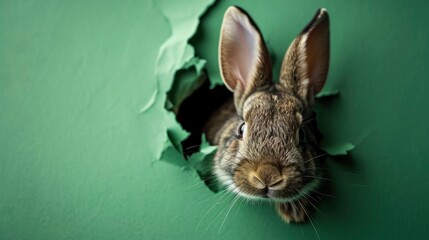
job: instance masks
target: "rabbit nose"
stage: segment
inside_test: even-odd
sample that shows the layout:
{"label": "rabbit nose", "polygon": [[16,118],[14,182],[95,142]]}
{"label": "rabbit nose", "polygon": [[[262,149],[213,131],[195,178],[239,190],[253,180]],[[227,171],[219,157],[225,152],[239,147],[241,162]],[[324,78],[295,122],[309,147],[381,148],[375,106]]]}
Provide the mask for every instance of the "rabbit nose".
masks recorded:
{"label": "rabbit nose", "polygon": [[260,189],[278,190],[284,188],[286,185],[286,179],[275,166],[267,165],[265,166],[260,166],[257,170],[257,171],[250,173],[248,177],[248,181],[251,186],[255,188]]}
{"label": "rabbit nose", "polygon": [[262,180],[261,177],[258,176],[256,172],[252,173],[251,173],[249,177],[249,184],[253,187],[257,188],[258,189],[264,189],[266,188],[266,184],[265,181]]}

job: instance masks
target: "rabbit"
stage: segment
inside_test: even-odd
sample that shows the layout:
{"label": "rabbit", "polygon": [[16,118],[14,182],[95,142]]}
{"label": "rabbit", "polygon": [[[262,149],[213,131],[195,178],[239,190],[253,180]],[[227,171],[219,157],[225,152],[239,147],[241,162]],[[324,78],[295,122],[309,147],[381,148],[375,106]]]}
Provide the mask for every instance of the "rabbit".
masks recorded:
{"label": "rabbit", "polygon": [[322,88],[326,80],[329,66],[330,39],[329,28],[329,17],[326,9],[319,9],[311,21],[293,41],[286,52],[281,67],[280,79],[277,83],[273,83],[270,57],[262,35],[255,23],[243,9],[232,5],[226,11],[223,19],[219,43],[219,63],[221,76],[226,87],[233,92],[233,97],[211,116],[206,123],[204,132],[209,143],[218,147],[213,160],[213,175],[229,190],[247,199],[266,200],[275,204],[279,216],[286,222],[302,223],[307,220],[314,204],[308,201],[311,193],[318,187],[321,173],[320,166],[325,155],[318,147],[319,138],[313,109],[315,96]]}

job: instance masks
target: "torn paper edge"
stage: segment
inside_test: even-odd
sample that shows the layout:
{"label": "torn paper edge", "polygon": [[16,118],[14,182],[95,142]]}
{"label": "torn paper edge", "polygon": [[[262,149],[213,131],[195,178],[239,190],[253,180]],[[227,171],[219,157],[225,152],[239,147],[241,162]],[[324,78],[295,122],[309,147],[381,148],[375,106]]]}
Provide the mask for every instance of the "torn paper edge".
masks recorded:
{"label": "torn paper edge", "polygon": [[[186,66],[188,62],[195,58],[194,49],[188,42],[191,37],[196,33],[200,18],[215,1],[209,0],[207,2],[196,15],[179,20],[174,16],[170,16],[161,6],[156,6],[171,27],[171,35],[161,46],[158,52],[155,68],[156,85],[156,89],[151,99],[141,110],[142,114],[149,109],[158,101],[162,102],[163,108],[167,98],[167,93],[173,84],[175,73],[179,70]],[[175,119],[175,115],[164,108],[163,110],[166,121],[171,126],[163,126],[162,132],[165,136],[162,146],[158,151],[157,156],[158,160],[164,160],[169,163],[175,159],[164,159],[164,154],[168,155],[167,151],[176,151],[180,155],[181,159],[177,159],[177,165],[182,166],[187,166],[186,161],[181,148],[177,149],[177,145],[187,138],[188,134]],[[178,138],[172,140],[167,133],[167,131],[176,131]],[[198,73],[199,71],[198,66],[195,66]]]}

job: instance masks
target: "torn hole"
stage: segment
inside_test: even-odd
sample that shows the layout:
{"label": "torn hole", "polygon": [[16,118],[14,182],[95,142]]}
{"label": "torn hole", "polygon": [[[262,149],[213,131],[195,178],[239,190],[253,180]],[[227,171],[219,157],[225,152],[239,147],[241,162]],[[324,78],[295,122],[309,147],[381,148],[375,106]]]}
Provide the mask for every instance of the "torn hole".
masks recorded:
{"label": "torn hole", "polygon": [[176,114],[176,119],[183,129],[190,134],[185,140],[181,142],[181,147],[183,156],[188,162],[190,166],[196,170],[201,180],[205,183],[208,188],[214,192],[218,192],[220,188],[217,184],[212,174],[213,158],[217,148],[216,146],[211,146],[206,140],[203,130],[206,123],[214,111],[218,110],[225,102],[232,97],[232,93],[223,86],[212,87],[205,71],[200,71],[196,68],[194,69],[189,68],[183,69],[176,72],[173,84],[171,89],[167,94],[166,109],[172,111]]}
{"label": "torn hole", "polygon": [[[176,122],[189,134],[181,141],[174,141],[173,147],[177,150],[178,155],[182,155],[183,159],[187,162],[187,166],[195,169],[201,179],[209,189],[217,193],[222,187],[216,184],[212,171],[214,154],[216,153],[217,147],[209,144],[204,136],[203,131],[205,125],[214,112],[220,108],[225,102],[232,98],[232,93],[223,85],[212,87],[213,85],[209,79],[207,73],[203,69],[205,61],[197,58],[193,58],[175,73],[173,84],[170,91],[168,91],[165,106],[167,110],[173,112],[176,116]],[[321,139],[319,147],[326,152],[330,156],[345,155],[356,147],[350,143],[335,142],[331,143],[324,140],[319,130],[318,121],[313,121],[308,125],[313,125],[313,132],[317,134]],[[339,94],[337,90],[326,90],[317,96],[318,101],[325,99],[333,98]],[[174,139],[168,134],[170,140]],[[313,119],[317,119],[316,114]]]}
{"label": "torn hole", "polygon": [[[165,129],[165,140],[157,152],[157,158],[182,167],[195,169],[201,178],[209,188],[215,192],[220,189],[214,183],[211,173],[212,160],[217,148],[209,145],[202,134],[203,127],[212,113],[220,107],[232,95],[223,85],[210,91],[210,87],[220,83],[219,75],[213,74],[209,75],[204,71],[206,61],[195,56],[194,47],[188,43],[194,34],[199,23],[201,12],[197,12],[185,21],[176,18],[173,11],[166,11],[161,8],[172,28],[176,29],[159,50],[156,72],[159,86],[157,91],[146,106],[142,107],[142,112],[148,111],[158,98],[165,104],[167,123]],[[354,148],[351,144],[335,145],[328,141],[322,148],[332,154],[343,154]],[[321,93],[318,97],[327,98],[338,95],[337,91]],[[207,66],[211,73],[218,71]],[[203,13],[209,5],[204,5]],[[201,41],[201,37],[193,39],[197,41]],[[182,27],[186,23],[190,27]]]}

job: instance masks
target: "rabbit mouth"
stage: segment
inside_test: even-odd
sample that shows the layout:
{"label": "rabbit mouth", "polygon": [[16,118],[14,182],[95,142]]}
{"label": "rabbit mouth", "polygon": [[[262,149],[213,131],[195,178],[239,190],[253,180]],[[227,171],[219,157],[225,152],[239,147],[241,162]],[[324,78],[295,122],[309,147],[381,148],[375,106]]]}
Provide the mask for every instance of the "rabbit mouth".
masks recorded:
{"label": "rabbit mouth", "polygon": [[233,184],[229,185],[229,189],[234,192],[243,197],[248,199],[259,200],[271,201],[278,202],[292,202],[304,198],[310,194],[314,189],[318,187],[320,183],[320,179],[314,179],[308,182],[300,188],[295,188],[294,191],[286,193],[285,192],[269,190],[250,191],[241,189]]}
{"label": "rabbit mouth", "polygon": [[301,189],[296,189],[297,191],[298,192],[294,195],[282,198],[271,198],[274,200],[280,202],[292,202],[300,199],[305,198],[316,188],[319,186],[320,182],[320,180],[318,179],[313,179],[313,180],[304,185]]}

